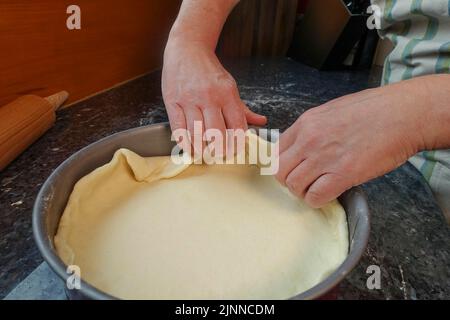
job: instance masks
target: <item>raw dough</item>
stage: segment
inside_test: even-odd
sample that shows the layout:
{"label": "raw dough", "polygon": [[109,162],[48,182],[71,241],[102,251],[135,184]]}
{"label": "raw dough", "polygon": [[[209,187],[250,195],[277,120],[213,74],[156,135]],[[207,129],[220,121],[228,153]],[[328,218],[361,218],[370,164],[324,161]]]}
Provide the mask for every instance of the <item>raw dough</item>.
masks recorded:
{"label": "raw dough", "polygon": [[291,297],[313,287],[338,267],[347,256],[348,242],[346,217],[343,209],[336,200],[320,210],[312,209],[293,196],[271,176],[260,176],[258,167],[246,165],[174,165],[168,157],[143,158],[127,149],[120,149],[115,154],[111,162],[97,169],[80,180],[75,186],[61,220],[55,241],[58,254],[67,265],[79,265],[84,280],[107,293],[124,299],[282,299]]}

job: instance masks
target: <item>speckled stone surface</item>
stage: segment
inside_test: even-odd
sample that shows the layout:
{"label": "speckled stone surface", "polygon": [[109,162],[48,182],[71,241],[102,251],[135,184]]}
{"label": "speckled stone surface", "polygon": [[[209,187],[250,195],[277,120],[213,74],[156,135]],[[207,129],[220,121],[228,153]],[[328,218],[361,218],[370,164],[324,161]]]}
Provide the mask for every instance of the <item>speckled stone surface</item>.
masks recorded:
{"label": "speckled stone surface", "polygon": [[[159,71],[58,112],[56,125],[0,174],[0,298],[5,296],[43,262],[34,244],[31,228],[31,209],[38,190],[49,175],[62,161],[81,148],[101,138],[122,130],[167,120],[161,97]],[[450,231],[426,184],[418,172],[411,165],[407,164],[389,174],[363,185],[368,195],[372,217],[370,241],[366,253],[358,266],[336,291],[338,299],[429,299],[450,298]],[[269,127],[284,130],[305,110],[342,95],[358,91],[369,86],[367,73],[337,72],[320,72],[287,59],[265,60],[237,60],[225,63],[237,80],[243,100],[254,110],[267,115],[269,119]],[[378,265],[381,271],[381,290],[369,290],[366,286],[367,277],[366,270],[369,265]],[[52,296],[48,286],[41,284],[47,298]],[[57,298],[60,287],[56,285],[54,294]],[[40,279],[31,276],[27,279]]]}

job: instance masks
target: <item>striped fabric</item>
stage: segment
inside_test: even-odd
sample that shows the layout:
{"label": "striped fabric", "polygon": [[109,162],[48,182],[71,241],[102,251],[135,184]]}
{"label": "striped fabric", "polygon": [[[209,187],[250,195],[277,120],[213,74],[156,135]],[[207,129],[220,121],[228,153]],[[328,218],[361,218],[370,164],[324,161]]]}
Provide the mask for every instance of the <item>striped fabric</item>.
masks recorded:
{"label": "striped fabric", "polygon": [[[382,83],[384,85],[424,75],[442,73],[450,73],[450,0],[372,0],[372,4],[380,6],[381,12],[381,29],[379,33],[382,38],[387,38],[394,44],[394,48],[386,60],[383,74]],[[450,150],[438,150],[422,152],[411,158],[410,162],[421,172],[431,187],[438,202],[441,206],[450,223]]]}

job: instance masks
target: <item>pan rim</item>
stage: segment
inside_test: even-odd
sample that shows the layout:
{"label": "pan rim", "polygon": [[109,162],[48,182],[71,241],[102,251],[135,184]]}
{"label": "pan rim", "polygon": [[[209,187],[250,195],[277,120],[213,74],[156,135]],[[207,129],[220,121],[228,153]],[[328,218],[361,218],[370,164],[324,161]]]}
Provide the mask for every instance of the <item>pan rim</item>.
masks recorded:
{"label": "pan rim", "polygon": [[[34,203],[32,214],[32,227],[34,240],[44,260],[57,275],[65,282],[71,276],[66,271],[68,266],[64,263],[49,244],[53,244],[53,241],[47,233],[46,220],[46,203],[51,200],[48,195],[54,187],[54,183],[71,164],[78,158],[89,153],[93,149],[117,138],[142,131],[151,130],[168,130],[169,126],[168,123],[158,123],[126,130],[118,132],[103,138],[84,147],[73,154],[61,163],[51,174],[47,179],[41,188]],[[315,299],[323,295],[339,284],[354,268],[358,263],[362,256],[368,243],[370,232],[370,214],[367,199],[364,192],[360,186],[356,186],[345,192],[338,199],[345,209],[348,218],[347,208],[344,204],[348,198],[352,198],[357,204],[359,217],[357,221],[357,225],[360,235],[356,242],[354,238],[349,239],[349,252],[346,258],[340,266],[323,280],[311,288],[288,299],[295,300]],[[119,299],[92,286],[81,278],[81,287],[78,291],[84,297],[90,299],[102,300]]]}

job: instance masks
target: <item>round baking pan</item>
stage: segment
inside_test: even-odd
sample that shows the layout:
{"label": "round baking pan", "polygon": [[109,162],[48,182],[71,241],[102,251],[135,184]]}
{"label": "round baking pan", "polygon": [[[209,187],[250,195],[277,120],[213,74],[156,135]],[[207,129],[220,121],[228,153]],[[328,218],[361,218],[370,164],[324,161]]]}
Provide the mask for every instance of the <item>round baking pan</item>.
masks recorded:
{"label": "round baking pan", "polygon": [[[54,237],[58,227],[59,221],[75,184],[80,179],[95,169],[109,162],[117,149],[127,148],[143,156],[156,156],[169,155],[174,145],[170,139],[171,133],[167,122],[128,130],[114,134],[98,141],[82,149],[67,159],[51,174],[42,187],[35,202],[33,210],[33,232],[36,243],[44,259],[59,277],[66,282],[71,273],[66,272],[67,267],[58,256],[54,244]],[[369,233],[369,213],[367,201],[361,188],[355,187],[344,193],[339,199],[346,212],[349,230],[349,254],[345,260],[338,269],[317,285],[290,299],[312,299],[320,297],[335,287],[356,266],[362,255],[367,244]],[[116,299],[109,295],[81,280],[81,289],[66,290],[69,298],[74,299]]]}

